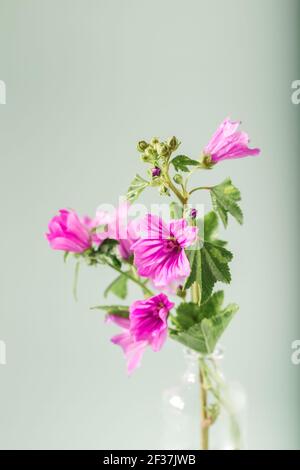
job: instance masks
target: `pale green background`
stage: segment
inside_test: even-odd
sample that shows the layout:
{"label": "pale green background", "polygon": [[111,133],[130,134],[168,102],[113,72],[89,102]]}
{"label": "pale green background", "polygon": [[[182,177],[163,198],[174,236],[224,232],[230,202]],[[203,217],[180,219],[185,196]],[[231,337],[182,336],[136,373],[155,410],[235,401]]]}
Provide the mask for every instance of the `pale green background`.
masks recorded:
{"label": "pale green background", "polygon": [[[107,271],[82,269],[80,280],[79,303],[75,303],[71,294],[73,266],[63,264],[61,254],[50,251],[44,238],[47,222],[57,209],[69,206],[91,214],[100,202],[116,202],[118,195],[124,193],[134,173],[142,170],[135,147],[136,140],[158,135],[164,138],[175,133],[182,140],[184,153],[196,157],[217,125],[226,115],[243,120],[243,126],[251,135],[253,144],[262,147],[262,157],[221,164],[209,175],[199,175],[199,182],[218,182],[230,175],[242,190],[245,223],[242,228],[232,221],[226,235],[236,256],[232,268],[234,282],[227,290],[227,300],[240,303],[240,312],[224,337],[227,376],[240,380],[249,394],[249,448],[300,448],[299,391],[300,366],[291,365],[291,341],[300,338],[298,298],[298,231],[299,107],[291,103],[291,81],[300,78],[298,33],[300,2],[292,0],[69,0],[0,0],[0,78],[7,84],[7,104],[0,106],[1,304],[0,337],[7,345],[7,366],[0,366],[0,448],[160,448],[161,390],[175,380],[182,366],[182,349],[170,340],[160,354],[146,353],[141,370],[128,380],[120,351],[108,342],[114,329],[102,323],[102,314],[89,311],[89,306],[103,302],[102,292],[112,275]],[[159,200],[154,190],[145,196],[144,201]],[[200,193],[196,202],[208,201]]]}

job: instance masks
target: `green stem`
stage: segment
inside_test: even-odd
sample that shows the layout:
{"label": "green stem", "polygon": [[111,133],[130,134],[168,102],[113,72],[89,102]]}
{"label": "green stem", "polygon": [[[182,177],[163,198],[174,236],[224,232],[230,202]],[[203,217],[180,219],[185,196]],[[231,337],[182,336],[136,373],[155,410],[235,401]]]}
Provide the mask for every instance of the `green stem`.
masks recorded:
{"label": "green stem", "polygon": [[121,269],[114,265],[108,262],[106,264],[116,271],[125,276],[140,287],[142,288],[143,292],[150,296],[153,296],[154,294],[141,280],[135,277],[129,273],[127,272],[122,271]]}
{"label": "green stem", "polygon": [[[200,393],[200,406],[201,412],[200,431],[201,439],[200,448],[203,450],[209,450],[209,430],[210,422],[207,411],[208,407],[208,403],[207,390],[204,377],[205,364],[203,364],[200,358],[199,365],[199,371]],[[197,187],[188,192],[186,188],[187,188],[188,178],[186,178],[185,184],[186,185],[182,186],[183,191],[182,193],[175,187],[170,178],[169,173],[169,165],[167,165],[164,175],[166,179],[166,182],[169,188],[177,197],[180,201],[184,210],[188,203],[189,197],[192,193],[198,190],[205,189],[210,190],[210,187]],[[200,306],[201,304],[201,286],[199,282],[194,282],[191,289],[192,302]]]}
{"label": "green stem", "polygon": [[187,202],[188,198],[188,195],[186,195],[178,190],[171,180],[170,176],[169,175],[169,165],[168,163],[165,169],[164,175],[166,179],[166,182],[169,188],[176,196],[182,204],[184,207]]}
{"label": "green stem", "polygon": [[168,176],[168,185],[169,187],[174,193],[183,205],[187,204],[186,203],[186,199],[183,195],[175,186],[172,182],[170,178]]}
{"label": "green stem", "polygon": [[77,293],[78,281],[79,271],[80,265],[80,261],[77,261],[75,267],[73,283],[73,296],[76,302],[78,301]]}
{"label": "green stem", "polygon": [[[200,408],[201,412],[200,431],[200,449],[204,450],[208,450],[209,446],[209,422],[207,412],[207,390],[205,385],[204,376],[204,365],[201,359],[199,361],[199,372],[200,394]],[[194,282],[191,288],[192,301],[198,305],[202,304],[201,303],[201,288],[200,283]]]}
{"label": "green stem", "polygon": [[209,450],[209,423],[207,413],[207,392],[204,381],[204,376],[202,368],[201,359],[199,362],[199,372],[200,392],[201,414],[201,439],[200,446],[201,450]]}
{"label": "green stem", "polygon": [[202,187],[197,187],[193,189],[189,192],[189,196],[190,195],[196,191],[201,190],[209,190],[213,189],[211,187],[201,186]]}
{"label": "green stem", "polygon": [[189,181],[191,177],[200,167],[201,166],[195,166],[197,167],[193,167],[193,168],[187,176],[185,180],[184,187],[185,191],[187,191],[187,186]]}

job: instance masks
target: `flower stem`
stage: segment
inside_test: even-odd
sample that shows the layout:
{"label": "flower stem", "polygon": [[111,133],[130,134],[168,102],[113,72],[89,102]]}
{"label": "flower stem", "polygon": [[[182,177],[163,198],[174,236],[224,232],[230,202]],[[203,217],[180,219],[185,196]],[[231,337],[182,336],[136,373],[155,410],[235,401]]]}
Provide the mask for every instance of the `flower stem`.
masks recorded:
{"label": "flower stem", "polygon": [[188,198],[188,195],[180,192],[172,182],[169,173],[169,168],[170,164],[168,163],[165,170],[164,174],[166,182],[166,183],[169,188],[176,196],[184,207],[187,202]]}
{"label": "flower stem", "polygon": [[204,378],[201,359],[199,362],[199,371],[200,393],[201,416],[201,426],[200,433],[201,437],[200,442],[200,450],[209,450],[209,422],[207,414],[207,392],[206,387],[204,382]]}
{"label": "flower stem", "polygon": [[174,193],[183,205],[186,203],[186,199],[185,198],[182,194],[175,186],[169,178],[168,181],[168,185],[169,187]]}
{"label": "flower stem", "polygon": [[189,196],[190,195],[196,191],[201,190],[209,190],[213,189],[211,187],[201,186],[202,187],[197,187],[193,189],[189,192]]}
{"label": "flower stem", "polygon": [[[207,414],[207,391],[204,379],[204,360],[200,359],[199,362],[199,372],[200,394],[200,413],[201,417],[200,422],[200,450],[208,450],[209,446],[209,422]],[[201,303],[201,288],[200,283],[194,282],[191,288],[192,300],[195,304],[200,305]]]}
{"label": "flower stem", "polygon": [[150,296],[153,296],[154,294],[140,279],[134,276],[127,272],[122,271],[121,269],[111,263],[107,262],[106,264],[121,274],[125,276],[140,287],[141,287],[144,293]]}

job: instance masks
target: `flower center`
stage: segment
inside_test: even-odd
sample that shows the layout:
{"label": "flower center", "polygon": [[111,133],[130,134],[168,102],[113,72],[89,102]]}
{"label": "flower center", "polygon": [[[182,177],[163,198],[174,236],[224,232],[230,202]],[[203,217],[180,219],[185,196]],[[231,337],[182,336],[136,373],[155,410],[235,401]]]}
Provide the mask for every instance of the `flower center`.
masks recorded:
{"label": "flower center", "polygon": [[174,237],[170,237],[166,240],[165,244],[165,248],[169,251],[178,251],[178,253],[181,249],[181,248],[176,238]]}

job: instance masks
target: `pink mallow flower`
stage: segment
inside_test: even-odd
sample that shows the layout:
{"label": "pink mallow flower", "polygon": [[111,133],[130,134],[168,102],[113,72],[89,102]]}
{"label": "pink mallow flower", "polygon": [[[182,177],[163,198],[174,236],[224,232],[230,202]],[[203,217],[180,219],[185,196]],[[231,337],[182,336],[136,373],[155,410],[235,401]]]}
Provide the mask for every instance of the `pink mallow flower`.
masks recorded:
{"label": "pink mallow flower", "polygon": [[90,219],[80,219],[76,212],[72,210],[63,209],[59,211],[59,215],[54,216],[51,220],[48,226],[49,231],[46,236],[52,249],[65,251],[73,253],[81,253],[90,248],[92,245],[91,224]]}
{"label": "pink mallow flower", "polygon": [[150,346],[155,352],[161,349],[166,339],[168,329],[167,322],[167,318],[170,310],[174,307],[174,303],[170,302],[167,296],[161,293],[148,299],[137,301],[131,305],[130,310],[129,319],[120,317],[116,315],[108,315],[107,319],[122,327],[123,332],[113,337],[111,341],[121,347],[125,355],[127,362],[127,370],[129,374],[140,365],[141,360],[147,346]]}
{"label": "pink mallow flower", "polygon": [[48,226],[49,231],[46,236],[52,249],[65,251],[73,253],[81,253],[92,247],[93,243],[98,246],[109,236],[105,230],[96,234],[96,226],[104,226],[107,222],[107,215],[103,212],[98,212],[96,218],[91,218],[87,216],[80,218],[74,210],[63,209],[59,211],[59,215],[54,216],[51,220]]}
{"label": "pink mallow flower", "polygon": [[144,219],[140,222],[140,238],[131,247],[134,253],[134,261],[139,275],[151,279],[155,287],[164,289],[176,285],[181,284],[190,273],[190,265],[184,249],[190,246],[196,241],[198,228],[194,226],[189,226],[185,219],[172,220],[168,223],[164,222],[161,218],[155,215],[147,214]]}
{"label": "pink mallow flower", "polygon": [[212,137],[208,144],[204,149],[204,157],[210,157],[213,164],[223,160],[242,158],[248,156],[252,156],[259,155],[261,149],[248,147],[249,139],[247,132],[241,132],[237,130],[240,124],[240,121],[232,121],[227,117],[221,124]]}

